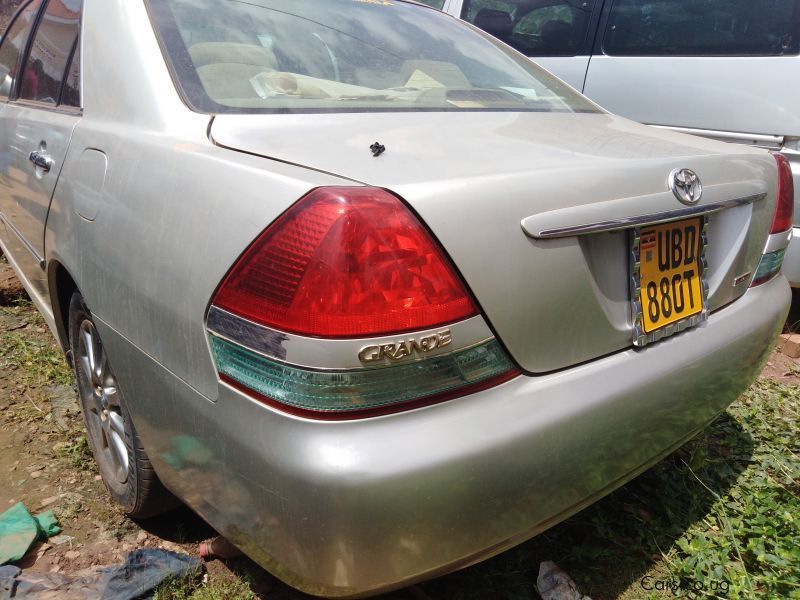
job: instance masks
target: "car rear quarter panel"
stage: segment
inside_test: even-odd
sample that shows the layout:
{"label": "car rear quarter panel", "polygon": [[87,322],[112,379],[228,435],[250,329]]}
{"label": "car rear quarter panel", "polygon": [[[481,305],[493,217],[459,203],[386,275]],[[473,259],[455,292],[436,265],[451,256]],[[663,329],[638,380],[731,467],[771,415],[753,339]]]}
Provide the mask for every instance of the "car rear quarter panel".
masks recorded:
{"label": "car rear quarter panel", "polygon": [[[272,220],[313,186],[338,183],[342,180],[307,170],[217,148],[207,140],[208,116],[192,113],[181,103],[162,58],[142,1],[86,0],[84,47],[84,117],[78,125],[53,203],[46,233],[47,258],[65,265],[95,315],[128,338],[138,348],[211,398],[215,398],[217,382],[204,327],[205,312],[214,290],[237,257]],[[87,149],[106,155],[107,171],[87,189],[81,158]],[[92,205],[92,221],[77,213]]]}

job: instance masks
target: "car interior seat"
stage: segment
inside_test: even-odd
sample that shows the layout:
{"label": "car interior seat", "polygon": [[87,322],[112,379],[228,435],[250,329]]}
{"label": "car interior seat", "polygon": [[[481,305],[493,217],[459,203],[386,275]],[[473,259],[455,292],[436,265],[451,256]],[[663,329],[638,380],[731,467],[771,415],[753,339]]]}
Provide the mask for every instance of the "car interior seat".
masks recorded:
{"label": "car interior seat", "polygon": [[570,51],[574,49],[574,30],[571,24],[562,20],[550,20],[543,24],[541,31],[542,50],[546,52],[551,52]]}
{"label": "car interior seat", "polygon": [[513,28],[513,20],[509,13],[499,10],[483,8],[476,15],[474,22],[475,26],[483,30],[497,38],[505,42],[509,41]]}
{"label": "car interior seat", "polygon": [[215,100],[258,98],[257,94],[250,82],[251,78],[260,73],[278,69],[278,63],[273,50],[257,45],[223,42],[203,42],[191,46],[188,50],[202,84],[210,97]]}

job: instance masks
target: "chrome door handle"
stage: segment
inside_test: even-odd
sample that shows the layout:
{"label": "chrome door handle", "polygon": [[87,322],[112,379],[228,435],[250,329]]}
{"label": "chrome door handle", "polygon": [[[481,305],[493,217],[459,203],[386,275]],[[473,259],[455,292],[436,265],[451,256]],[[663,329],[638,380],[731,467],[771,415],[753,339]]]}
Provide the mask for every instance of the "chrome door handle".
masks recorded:
{"label": "chrome door handle", "polygon": [[32,151],[29,156],[29,160],[37,167],[41,169],[46,172],[50,171],[54,163],[53,159],[44,151]]}

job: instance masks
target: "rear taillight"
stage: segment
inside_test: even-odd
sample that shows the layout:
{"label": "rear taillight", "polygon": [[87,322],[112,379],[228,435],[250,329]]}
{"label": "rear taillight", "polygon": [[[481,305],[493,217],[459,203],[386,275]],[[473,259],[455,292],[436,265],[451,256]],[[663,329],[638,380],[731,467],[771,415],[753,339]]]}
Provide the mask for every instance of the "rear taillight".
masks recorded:
{"label": "rear taillight", "polygon": [[476,308],[446,257],[409,209],[397,198],[382,189],[359,187],[329,187],[317,189],[308,194],[270,226],[243,255],[222,284],[213,302],[216,306],[268,327],[307,336],[331,338],[367,337],[431,328],[477,315]]}
{"label": "rear taillight", "polygon": [[[222,380],[260,400],[287,410],[330,418],[348,418],[428,404],[494,386],[520,373],[494,338],[454,267],[426,228],[400,199],[381,189],[366,187],[327,187],[313,190],[277,219],[242,255],[222,282],[213,300],[208,325],[216,364]],[[334,365],[354,359],[358,365],[340,369]],[[474,335],[476,321],[485,335]],[[310,364],[311,356],[324,362]]]}
{"label": "rear taillight", "polygon": [[783,237],[776,234],[787,234],[785,240],[780,242],[783,246],[767,252],[762,257],[752,281],[751,288],[772,280],[780,271],[786,251],[785,245],[789,239],[787,232],[792,228],[793,220],[794,196],[793,176],[790,163],[784,155],[778,152],[771,152],[777,163],[778,175],[778,183],[776,205],[772,223],[770,229],[770,235],[776,238]]}
{"label": "rear taillight", "polygon": [[794,202],[794,190],[791,166],[787,158],[783,154],[776,152],[772,153],[777,163],[778,171],[778,189],[776,207],[770,233],[773,234],[785,232],[792,227]]}
{"label": "rear taillight", "polygon": [[785,255],[786,249],[782,249],[764,254],[761,259],[759,265],[751,283],[751,287],[755,287],[771,280],[780,272]]}

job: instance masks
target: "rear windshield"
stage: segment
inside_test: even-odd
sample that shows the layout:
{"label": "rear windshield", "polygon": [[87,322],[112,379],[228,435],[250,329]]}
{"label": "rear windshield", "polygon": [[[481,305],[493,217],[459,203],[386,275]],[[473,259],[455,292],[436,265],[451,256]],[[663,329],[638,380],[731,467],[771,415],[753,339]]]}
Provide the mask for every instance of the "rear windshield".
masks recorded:
{"label": "rear windshield", "polygon": [[440,111],[495,110],[561,112],[598,112],[593,104],[522,56],[451,17],[424,6],[393,0],[149,0],[149,5],[168,63],[188,105],[201,112],[286,112],[427,110]]}
{"label": "rear windshield", "polygon": [[603,42],[603,49],[606,54],[621,56],[766,56],[797,55],[800,51],[800,0],[614,0]]}

